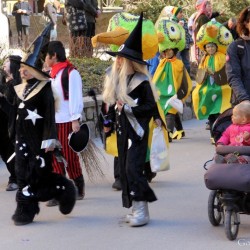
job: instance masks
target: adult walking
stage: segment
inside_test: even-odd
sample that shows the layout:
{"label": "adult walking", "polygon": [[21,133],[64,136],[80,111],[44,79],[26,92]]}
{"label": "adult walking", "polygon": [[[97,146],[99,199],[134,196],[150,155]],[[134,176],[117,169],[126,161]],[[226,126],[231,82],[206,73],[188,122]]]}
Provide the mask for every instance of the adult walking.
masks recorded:
{"label": "adult walking", "polygon": [[[126,220],[132,227],[146,225],[149,221],[148,202],[156,201],[156,197],[152,189],[150,188],[145,175],[143,175],[143,171],[146,157],[149,129],[149,122],[153,115],[156,108],[156,94],[154,95],[153,87],[150,81],[150,77],[146,67],[147,63],[143,61],[142,46],[142,13],[136,26],[126,41],[117,52],[106,52],[116,58],[111,70],[107,74],[104,87],[103,96],[103,101],[111,106],[109,111],[115,115],[117,124],[116,129],[118,144],[118,157],[120,169],[120,177],[122,185],[122,202],[124,207],[129,208],[133,205],[132,214],[127,215]],[[107,132],[112,128],[104,126],[104,131]]]}
{"label": "adult walking", "polygon": [[87,23],[85,14],[84,5],[85,1],[81,0],[65,0],[65,7],[67,24],[69,29],[70,35],[70,55],[74,57],[79,57],[84,55],[84,38],[86,34],[87,28]]}
{"label": "adult walking", "polygon": [[222,24],[230,31],[232,35],[234,40],[236,40],[239,36],[236,30],[237,20],[236,18],[232,17],[230,18],[228,18],[230,19]]}
{"label": "adult walking", "polygon": [[240,38],[230,44],[227,51],[227,55],[226,70],[229,83],[233,91],[232,100],[232,104],[235,105],[243,101],[250,101],[250,83],[249,85],[250,77],[250,60],[249,56],[250,50],[250,6],[249,6],[242,10],[239,16],[237,26],[237,33],[239,34]]}
{"label": "adult walking", "polygon": [[57,39],[57,11],[59,10],[60,4],[57,0],[45,0],[44,5],[44,16],[45,16],[47,21],[51,22],[53,25],[52,29],[51,27],[50,37],[50,41],[58,40]]}
{"label": "adult walking", "polygon": [[17,0],[19,1],[15,3],[13,7],[12,14],[13,15],[15,16],[17,32],[18,34],[18,46],[21,47],[23,46],[23,36],[24,38],[24,48],[27,49],[29,44],[29,36],[30,18],[30,14],[32,13],[30,4],[27,1],[23,0]]}
{"label": "adult walking", "polygon": [[92,57],[93,52],[93,48],[91,43],[91,39],[94,35],[95,37],[96,22],[96,18],[98,18],[100,16],[101,12],[99,8],[98,7],[98,1],[96,0],[85,0],[84,5],[85,14],[87,23],[87,28],[85,42],[85,49],[86,51],[85,56],[90,57]]}
{"label": "adult walking", "polygon": [[[55,116],[58,138],[62,146],[62,153],[67,162],[67,167],[65,171],[64,164],[57,162],[54,158],[53,163],[54,172],[65,176],[67,170],[69,178],[73,180],[77,188],[77,199],[80,200],[84,198],[85,192],[85,185],[81,167],[77,153],[70,148],[68,144],[68,135],[72,132],[78,132],[80,128],[80,122],[82,118],[83,107],[82,86],[82,82],[80,74],[66,58],[65,48],[60,41],[51,41],[48,46],[47,54],[45,60],[46,65],[51,68],[50,77],[51,75],[52,88],[57,99],[56,102],[57,109],[56,110]],[[46,205],[51,206],[57,205],[57,201],[53,200]]]}

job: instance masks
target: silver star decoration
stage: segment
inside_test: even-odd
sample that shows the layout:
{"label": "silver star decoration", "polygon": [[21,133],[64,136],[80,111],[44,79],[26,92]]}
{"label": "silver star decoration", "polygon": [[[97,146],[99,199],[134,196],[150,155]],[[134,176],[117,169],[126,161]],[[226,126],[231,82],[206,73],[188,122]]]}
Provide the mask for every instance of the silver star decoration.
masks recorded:
{"label": "silver star decoration", "polygon": [[33,125],[35,125],[36,121],[36,119],[40,119],[44,117],[41,117],[41,116],[37,114],[37,109],[36,109],[33,111],[32,111],[28,109],[27,108],[28,116],[24,119],[26,120],[30,120],[28,119],[32,120]]}
{"label": "silver star decoration", "polygon": [[24,153],[25,158],[28,154],[29,153]]}
{"label": "silver star decoration", "polygon": [[26,147],[26,144],[25,143],[21,144],[24,146],[22,147]]}
{"label": "silver star decoration", "polygon": [[19,150],[22,150],[23,148],[24,147],[19,147]]}
{"label": "silver star decoration", "polygon": [[132,190],[130,193],[131,196],[134,196],[135,194],[134,190],[133,192]]}

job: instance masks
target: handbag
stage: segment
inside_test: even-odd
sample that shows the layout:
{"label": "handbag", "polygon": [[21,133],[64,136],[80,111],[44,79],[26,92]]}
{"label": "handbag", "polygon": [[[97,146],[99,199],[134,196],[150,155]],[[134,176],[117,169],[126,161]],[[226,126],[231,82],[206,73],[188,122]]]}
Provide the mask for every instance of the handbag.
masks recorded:
{"label": "handbag", "polygon": [[115,157],[119,156],[118,155],[117,142],[117,137],[116,132],[112,132],[114,133],[111,133],[111,135],[106,137],[105,144],[105,149],[106,153],[111,155]]}
{"label": "handbag", "polygon": [[207,69],[203,68],[199,68],[197,71],[195,80],[196,80],[197,83],[201,85],[204,83],[208,76],[208,74]]}
{"label": "handbag", "polygon": [[214,81],[217,85],[221,86],[226,84],[228,83],[227,78],[225,65],[218,71],[214,72]]}
{"label": "handbag", "polygon": [[183,102],[177,98],[177,95],[172,96],[168,101],[167,101],[165,105],[165,110],[169,104],[171,106],[175,109],[180,113],[182,114],[183,112]]}
{"label": "handbag", "polygon": [[169,150],[167,144],[165,140],[163,128],[159,127],[155,127],[157,128],[154,128],[153,133],[151,146],[150,153],[150,164],[152,172],[154,172],[165,171],[170,169],[169,158]]}

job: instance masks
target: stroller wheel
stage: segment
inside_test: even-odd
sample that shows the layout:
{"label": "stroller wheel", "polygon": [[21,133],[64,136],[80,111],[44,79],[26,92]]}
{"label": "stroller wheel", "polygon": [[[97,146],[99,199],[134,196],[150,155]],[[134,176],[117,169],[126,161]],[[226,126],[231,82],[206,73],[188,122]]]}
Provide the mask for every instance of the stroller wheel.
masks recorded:
{"label": "stroller wheel", "polygon": [[208,200],[208,216],[210,223],[214,226],[218,226],[220,224],[222,217],[221,203],[220,203],[217,191],[211,191]]}
{"label": "stroller wheel", "polygon": [[239,228],[239,220],[238,216],[240,216],[233,210],[228,210],[230,211],[225,211],[225,231],[226,235],[229,240],[235,240],[237,236]]}

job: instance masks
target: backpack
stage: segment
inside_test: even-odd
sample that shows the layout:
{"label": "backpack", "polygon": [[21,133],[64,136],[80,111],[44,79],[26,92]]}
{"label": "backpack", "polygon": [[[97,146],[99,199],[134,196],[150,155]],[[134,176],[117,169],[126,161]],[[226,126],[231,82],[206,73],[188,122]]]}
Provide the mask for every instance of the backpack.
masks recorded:
{"label": "backpack", "polygon": [[73,66],[67,66],[63,71],[61,77],[61,81],[63,89],[64,100],[68,100],[69,98],[69,76],[70,72],[74,69],[77,69]]}

